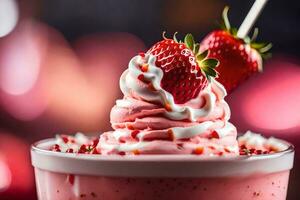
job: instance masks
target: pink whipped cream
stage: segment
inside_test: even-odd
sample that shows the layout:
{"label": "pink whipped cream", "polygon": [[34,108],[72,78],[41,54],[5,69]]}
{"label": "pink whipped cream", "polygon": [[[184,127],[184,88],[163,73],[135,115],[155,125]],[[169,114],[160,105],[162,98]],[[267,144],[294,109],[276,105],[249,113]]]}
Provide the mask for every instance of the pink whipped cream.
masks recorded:
{"label": "pink whipped cream", "polygon": [[[163,71],[159,68],[155,66],[155,57],[151,55],[144,56],[135,56],[130,62],[128,68],[122,75],[120,79],[120,87],[124,95],[123,99],[117,100],[111,112],[111,123],[114,131],[108,132],[102,134],[99,143],[102,154],[192,154],[215,155],[235,155],[239,154],[236,128],[228,121],[230,117],[230,110],[228,105],[225,101],[226,91],[222,85],[213,79],[204,90],[201,91],[197,97],[184,104],[175,104],[171,94],[161,88],[160,83],[163,76]],[[147,66],[147,70],[142,70],[142,66]],[[142,74],[143,80],[139,79]]]}
{"label": "pink whipped cream", "polygon": [[[238,140],[240,155],[254,155],[267,154],[274,153],[286,150],[289,146],[282,140],[280,140],[273,137],[266,138],[259,134],[248,131],[243,135],[238,136]],[[50,150],[59,152],[68,153],[91,154],[101,154],[101,146],[99,143],[99,137],[95,136],[96,137],[88,137],[81,133],[78,133],[73,136],[71,135],[57,135],[54,145],[50,147]],[[126,155],[123,153],[118,153],[121,155]]]}

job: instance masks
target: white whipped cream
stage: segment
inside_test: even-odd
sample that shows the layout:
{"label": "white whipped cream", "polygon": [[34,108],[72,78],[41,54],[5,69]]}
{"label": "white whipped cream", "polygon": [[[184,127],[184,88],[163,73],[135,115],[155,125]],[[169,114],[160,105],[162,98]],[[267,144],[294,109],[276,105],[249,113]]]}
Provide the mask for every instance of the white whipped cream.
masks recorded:
{"label": "white whipped cream", "polygon": [[[190,138],[196,135],[203,133],[214,126],[220,137],[224,137],[236,131],[235,127],[228,121],[230,117],[230,110],[228,105],[223,98],[226,96],[226,90],[220,83],[213,79],[203,91],[201,91],[197,97],[184,104],[179,105],[175,103],[172,94],[164,90],[160,85],[163,75],[163,71],[155,65],[156,56],[150,55],[146,55],[145,57],[137,56],[131,59],[128,68],[122,75],[120,79],[120,87],[125,97],[126,96],[133,96],[149,102],[159,102],[164,107],[167,103],[170,107],[172,111],[165,111],[164,114],[168,119],[175,120],[183,120],[187,119],[192,122],[201,121],[214,111],[217,106],[224,108],[224,122],[222,125],[218,124],[214,121],[204,121],[195,126],[188,127],[175,127],[171,129],[173,131],[175,139]],[[156,91],[151,90],[142,83],[137,77],[143,75],[146,80],[150,81]],[[124,98],[116,101],[116,105],[120,107],[127,107],[131,105],[128,99]],[[201,108],[195,108],[191,105],[199,105],[199,101],[204,98],[205,100],[205,105]],[[144,64],[148,64],[148,70],[144,73],[139,67]]]}
{"label": "white whipped cream", "polygon": [[66,152],[69,149],[73,149],[75,153],[76,152],[79,150],[80,146],[84,144],[88,144],[89,140],[89,138],[82,133],[76,133],[74,137],[70,137],[73,139],[74,139],[74,143],[69,142],[67,143],[64,142],[62,136],[58,134],[56,136],[56,140],[55,144],[58,144],[62,152]]}
{"label": "white whipped cream", "polygon": [[[198,97],[195,98],[184,104],[179,105],[175,103],[172,94],[164,90],[160,85],[161,81],[163,77],[163,72],[160,68],[155,65],[156,56],[150,55],[146,55],[145,58],[140,56],[136,56],[132,58],[130,62],[127,70],[125,70],[120,79],[120,86],[121,90],[126,97],[131,95],[140,98],[149,102],[158,102],[165,107],[167,103],[171,107],[171,111],[166,111],[165,114],[166,117],[173,120],[179,120],[188,119],[193,122],[200,118],[206,117],[209,113],[213,111],[217,99],[219,99],[221,104],[224,106],[226,116],[224,117],[227,121],[230,117],[230,110],[228,104],[224,101],[224,97],[227,95],[225,88],[219,83],[216,80],[212,79],[212,81],[204,90],[200,92]],[[137,77],[143,75],[145,79],[151,82],[156,91],[153,91],[146,87],[141,82]],[[206,103],[204,107],[200,108],[194,108],[187,105],[196,105],[201,98],[199,97],[204,97]],[[122,107],[126,107],[127,103],[125,99],[116,101],[118,106]],[[148,64],[148,68],[147,72],[141,71],[140,66],[144,64]]]}
{"label": "white whipped cream", "polygon": [[[133,108],[132,102],[132,98],[138,101],[149,102],[157,105],[161,105],[162,110],[160,111],[167,120],[176,121],[186,121],[192,124],[189,126],[176,126],[163,129],[143,129],[137,134],[138,141],[132,141],[131,136],[132,131],[124,127],[111,132],[106,132],[101,136],[99,144],[104,154],[112,152],[119,152],[121,151],[128,152],[136,150],[146,151],[151,150],[151,152],[162,150],[172,153],[189,153],[200,145],[204,145],[208,152],[209,146],[213,146],[215,152],[224,152],[226,150],[238,155],[238,145],[236,139],[237,132],[235,126],[228,122],[230,115],[230,110],[228,105],[225,101],[226,91],[224,87],[214,79],[204,88],[199,93],[197,97],[183,104],[176,104],[172,95],[161,87],[161,83],[164,73],[161,69],[155,65],[156,57],[150,54],[146,54],[145,57],[139,56],[135,56],[129,63],[128,69],[124,71],[120,79],[120,88],[124,95],[124,98],[116,101],[116,105],[113,109],[123,108],[129,111],[130,116],[130,109]],[[209,140],[209,134],[214,131],[218,132],[218,142],[213,142]],[[173,141],[152,140],[148,142],[147,138],[168,138],[168,134],[172,134]],[[177,142],[182,142],[181,139],[193,139],[183,145],[182,150],[178,149]],[[141,66],[147,66],[147,70],[142,70]],[[121,138],[127,142],[119,142]],[[138,79],[143,75],[143,80]],[[150,89],[149,85],[153,86]]]}
{"label": "white whipped cream", "polygon": [[263,137],[261,134],[250,132],[252,131],[248,131],[243,135],[238,137],[238,141],[240,145],[244,145],[249,149],[253,148],[256,149],[273,149],[277,151],[282,151],[287,149],[288,147],[288,146],[284,141],[273,137],[267,138]]}

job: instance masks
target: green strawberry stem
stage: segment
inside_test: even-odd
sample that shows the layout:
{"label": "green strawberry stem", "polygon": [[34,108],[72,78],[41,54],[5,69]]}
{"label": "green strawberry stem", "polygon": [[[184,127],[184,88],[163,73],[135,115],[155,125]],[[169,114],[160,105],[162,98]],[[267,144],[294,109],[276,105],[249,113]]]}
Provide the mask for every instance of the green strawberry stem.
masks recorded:
{"label": "green strawberry stem", "polygon": [[209,58],[207,58],[209,51],[207,50],[203,52],[199,52],[200,45],[199,43],[195,43],[193,36],[190,33],[186,35],[184,39],[184,44],[194,53],[197,63],[199,66],[201,70],[201,71],[206,77],[210,82],[212,77],[213,78],[217,76],[217,73],[215,69],[218,66],[219,62],[217,59]]}
{"label": "green strawberry stem", "polygon": [[[198,64],[203,75],[205,75],[209,82],[210,80],[211,82],[211,78],[217,77],[217,73],[218,74],[215,69],[219,64],[219,62],[217,59],[211,58],[207,58],[208,54],[209,54],[209,50],[206,50],[202,52],[199,52],[200,46],[200,44],[199,43],[195,43],[194,37],[189,33],[185,36],[184,41],[178,40],[176,36],[178,32],[175,32],[173,35],[173,40],[178,43],[182,43],[185,44],[186,47],[192,51],[196,59],[197,64]],[[165,30],[162,34],[162,37],[165,39],[169,39],[165,36],[166,32]]]}
{"label": "green strawberry stem", "polygon": [[269,51],[272,47],[272,43],[256,42],[256,39],[258,35],[258,28],[255,28],[253,32],[252,37],[247,36],[244,38],[238,38],[237,35],[238,30],[234,27],[231,27],[228,17],[229,6],[225,6],[224,10],[223,11],[222,16],[221,29],[226,31],[231,34],[234,38],[243,40],[245,44],[249,44],[252,48],[257,50],[264,59],[265,59],[271,56],[271,52],[270,54]]}

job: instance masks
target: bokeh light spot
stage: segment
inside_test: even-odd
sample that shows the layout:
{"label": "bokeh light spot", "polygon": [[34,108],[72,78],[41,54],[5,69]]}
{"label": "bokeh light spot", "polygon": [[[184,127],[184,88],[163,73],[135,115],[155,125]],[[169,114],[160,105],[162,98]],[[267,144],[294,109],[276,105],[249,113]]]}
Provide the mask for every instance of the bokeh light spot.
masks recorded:
{"label": "bokeh light spot", "polygon": [[1,89],[9,94],[17,95],[24,94],[32,88],[38,77],[41,59],[41,54],[38,41],[39,42],[30,28],[27,23],[26,25],[22,25],[18,28],[16,33],[14,32],[10,39],[9,37],[2,48],[5,48],[5,51],[2,51],[0,67],[0,83]]}
{"label": "bokeh light spot", "polygon": [[13,30],[17,23],[19,15],[18,11],[18,7],[16,1],[14,0],[1,0],[0,3],[0,37],[2,37],[8,34]]}
{"label": "bokeh light spot", "polygon": [[11,173],[7,165],[4,161],[0,160],[0,192],[3,191],[4,191],[10,186],[11,182]]}
{"label": "bokeh light spot", "polygon": [[232,120],[237,126],[241,126],[243,130],[247,129],[264,130],[268,131],[277,130],[288,130],[300,127],[300,95],[299,91],[300,81],[300,67],[293,62],[282,58],[280,59],[275,59],[266,65],[264,72],[246,82],[242,85],[233,93],[228,97],[228,101],[232,109]]}

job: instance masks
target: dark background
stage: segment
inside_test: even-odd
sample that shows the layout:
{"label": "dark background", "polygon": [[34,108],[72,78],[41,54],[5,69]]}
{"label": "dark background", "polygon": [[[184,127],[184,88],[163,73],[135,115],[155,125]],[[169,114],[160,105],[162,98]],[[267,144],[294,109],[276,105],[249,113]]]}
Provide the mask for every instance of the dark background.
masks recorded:
{"label": "dark background", "polygon": [[[148,1],[130,0],[119,1],[117,0],[91,0],[87,2],[80,0],[67,1],[53,0],[41,2],[41,15],[39,16],[42,20],[55,27],[62,32],[69,41],[72,41],[83,35],[96,32],[127,32],[135,34],[139,37],[149,46],[160,39],[162,31],[166,30],[171,34],[176,31],[183,34],[190,31],[199,40],[205,36],[208,32],[217,27],[217,23],[220,18],[220,15],[225,5],[230,5],[229,17],[233,25],[239,27],[254,1],[250,0],[243,1],[233,0],[228,0],[224,1],[220,0],[188,0],[184,1],[178,0],[167,0],[163,1],[157,0]],[[266,6],[255,26],[260,28],[260,38],[274,43],[273,53],[282,52],[296,56],[300,53],[298,49],[300,41],[299,37],[300,31],[299,25],[300,11],[300,3],[295,0],[284,1],[272,0]]]}
{"label": "dark background", "polygon": [[[225,5],[230,5],[229,17],[232,25],[239,27],[254,1],[250,0],[167,0],[163,1],[155,0],[142,1],[136,0],[51,0],[34,1],[18,1],[20,18],[15,30],[10,34],[0,39],[0,80],[1,84],[0,107],[0,158],[7,162],[11,173],[11,184],[4,190],[0,190],[0,199],[35,199],[35,194],[33,174],[29,159],[29,144],[40,139],[53,136],[57,133],[73,133],[79,131],[90,133],[99,132],[110,129],[109,118],[109,111],[115,99],[121,96],[118,86],[118,80],[121,73],[125,68],[130,58],[140,51],[144,51],[154,43],[161,39],[161,33],[166,30],[168,35],[172,35],[176,30],[182,38],[187,33],[192,33],[198,42],[208,33],[218,27],[217,23],[220,19],[221,13]],[[297,150],[300,143],[300,109],[300,70],[299,60],[300,52],[299,48],[300,42],[300,2],[295,0],[284,1],[276,0],[270,0],[255,25],[260,29],[258,40],[269,42],[273,43],[273,58],[265,63],[266,68],[265,73],[251,79],[228,97],[228,101],[232,108],[232,121],[237,127],[242,132],[248,129],[283,138],[295,144]],[[251,119],[267,118],[261,112],[251,108],[251,117],[243,116],[242,102],[246,102],[245,95],[242,91],[257,91],[252,88],[264,87],[263,80],[268,80],[268,86],[281,88],[281,81],[271,79],[279,74],[287,81],[291,80],[292,89],[283,94],[291,98],[291,103],[282,98],[271,99],[274,95],[278,97],[280,93],[265,92],[265,97],[279,103],[275,105],[289,104],[289,108],[277,108],[281,113],[267,115],[271,120],[290,119],[295,123],[276,127],[271,123],[266,126],[260,126]],[[5,80],[28,81],[28,70],[18,76],[13,73],[6,75],[6,59],[12,54],[19,67],[31,66],[30,62],[38,57],[40,61],[38,65],[38,72],[30,89],[17,94],[7,89]],[[300,186],[299,169],[300,158],[296,155],[296,165],[292,171],[288,196],[288,200],[296,200],[300,198],[297,190]],[[14,149],[15,159],[10,156],[11,149]],[[38,54],[34,51],[31,45],[39,50]],[[29,67],[33,74],[34,70]],[[33,43],[25,42],[29,40]],[[263,94],[263,90],[258,94]]]}

